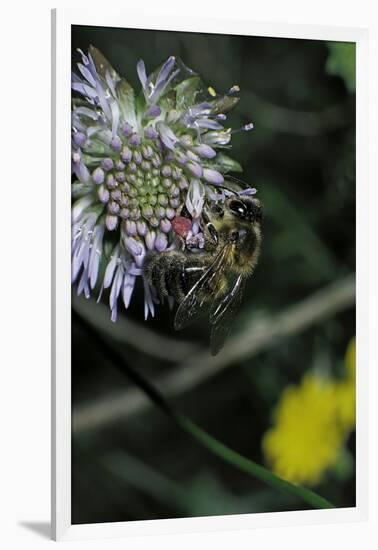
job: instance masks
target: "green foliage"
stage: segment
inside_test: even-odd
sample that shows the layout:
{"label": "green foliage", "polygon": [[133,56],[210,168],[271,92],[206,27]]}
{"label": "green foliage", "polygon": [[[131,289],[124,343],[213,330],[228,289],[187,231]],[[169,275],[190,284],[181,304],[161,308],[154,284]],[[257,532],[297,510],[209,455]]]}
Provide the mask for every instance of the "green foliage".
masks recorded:
{"label": "green foliage", "polygon": [[222,153],[218,153],[216,158],[210,166],[214,167],[214,168],[223,172],[223,173],[234,172],[242,172],[242,168],[241,164],[232,158]]}
{"label": "green foliage", "polygon": [[329,74],[340,76],[344,81],[346,86],[350,93],[355,92],[356,84],[356,48],[354,43],[344,42],[346,43],[336,42],[328,42],[327,46],[328,46],[330,53],[326,65],[326,69]]}
{"label": "green foliage", "polygon": [[177,105],[178,109],[182,109],[189,105],[193,105],[195,103],[199,90],[201,86],[201,81],[199,76],[195,76],[187,79],[182,82],[175,87],[176,93],[176,97]]}
{"label": "green foliage", "polygon": [[[95,44],[135,89],[140,89],[134,69],[138,59],[143,58],[148,69],[157,66],[171,55],[179,57],[221,95],[235,84],[240,86],[240,102],[229,116],[230,126],[235,129],[253,121],[254,131],[233,135],[233,148],[217,158],[226,166],[229,154],[236,161],[228,167],[231,173],[243,168],[241,179],[258,190],[257,196],[264,206],[263,243],[259,265],[248,283],[240,314],[234,328],[235,333],[252,319],[270,318],[355,270],[355,45],[306,40],[294,40],[84,27],[73,27],[73,50]],[[83,443],[85,434],[79,433],[73,444],[73,522],[114,521],[234,513],[305,509],[310,506],[296,497],[266,486],[207,449],[153,407],[93,430],[90,442],[85,442],[88,454],[81,453],[78,442]],[[250,461],[262,465],[261,440],[270,423],[272,411],[281,393],[288,384],[299,382],[306,371],[315,365],[335,374],[344,360],[346,345],[355,331],[355,310],[351,308],[292,337],[273,341],[267,349],[252,358],[245,358],[185,394],[174,397],[174,403],[200,426]],[[121,392],[129,390],[138,402],[140,395],[99,350],[95,335],[84,335],[73,321],[73,406],[79,408],[115,396],[115,406]],[[110,343],[148,379],[185,376],[191,382],[191,372],[182,368],[175,355],[168,361],[137,350],[130,343],[130,333],[120,340],[121,324],[113,325],[99,307],[94,311],[84,298],[82,304],[88,315],[100,317]],[[145,324],[142,313],[143,289],[140,284],[135,295],[135,300],[123,319],[178,342],[187,339],[199,346],[208,346],[208,324],[205,320],[178,334],[172,330],[173,313],[166,307],[158,307],[156,318]],[[347,456],[341,457],[334,474],[316,490],[339,507],[355,506],[354,445],[352,436],[348,442]],[[197,90],[197,77],[192,75],[179,92],[182,101]],[[104,457],[105,470],[93,465],[94,457]],[[162,385],[159,389],[168,395],[173,386]],[[219,110],[227,111],[228,105],[220,105]]]}
{"label": "green foliage", "polygon": [[222,443],[203,430],[189,419],[181,415],[179,419],[184,429],[209,450],[220,457],[225,461],[244,472],[256,478],[260,481],[279,491],[283,491],[296,496],[315,508],[321,508],[325,509],[334,507],[334,505],[319,495],[303,487],[291,483],[277,476],[267,469],[240,454]]}

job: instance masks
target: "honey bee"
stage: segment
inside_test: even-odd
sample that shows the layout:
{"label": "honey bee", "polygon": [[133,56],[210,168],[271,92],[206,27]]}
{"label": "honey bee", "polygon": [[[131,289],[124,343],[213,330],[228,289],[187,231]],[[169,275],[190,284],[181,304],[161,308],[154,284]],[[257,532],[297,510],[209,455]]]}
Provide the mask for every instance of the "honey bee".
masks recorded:
{"label": "honey bee", "polygon": [[241,302],[247,278],[253,273],[258,261],[262,237],[261,231],[262,207],[259,200],[253,197],[235,194],[225,199],[224,203],[204,207],[202,214],[202,227],[205,238],[205,249],[197,254],[186,251],[171,251],[151,256],[146,263],[145,273],[150,283],[156,290],[161,301],[172,295],[179,305],[174,320],[174,328],[179,331],[203,316],[208,316],[211,329],[210,345],[212,355],[216,355],[224,345]]}

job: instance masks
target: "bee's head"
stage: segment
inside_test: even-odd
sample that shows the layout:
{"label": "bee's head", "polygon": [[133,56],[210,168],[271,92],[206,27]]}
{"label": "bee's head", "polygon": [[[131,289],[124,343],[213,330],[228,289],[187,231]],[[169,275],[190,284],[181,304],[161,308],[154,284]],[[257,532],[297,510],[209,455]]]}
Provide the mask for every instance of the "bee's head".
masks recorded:
{"label": "bee's head", "polygon": [[263,213],[261,204],[259,200],[255,198],[250,197],[232,196],[227,199],[225,203],[225,209],[234,217],[244,220],[252,222],[256,222],[260,223],[262,220]]}

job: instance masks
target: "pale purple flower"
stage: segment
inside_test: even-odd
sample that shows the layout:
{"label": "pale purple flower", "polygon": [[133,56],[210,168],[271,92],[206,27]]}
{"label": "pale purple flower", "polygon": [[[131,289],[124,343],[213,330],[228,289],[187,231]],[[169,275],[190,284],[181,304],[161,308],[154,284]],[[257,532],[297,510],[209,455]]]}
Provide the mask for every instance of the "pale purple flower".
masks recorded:
{"label": "pale purple flower", "polygon": [[205,239],[204,234],[201,232],[194,235],[193,233],[188,234],[187,238],[186,239],[186,243],[187,247],[197,249],[203,249],[205,244]]}
{"label": "pale purple flower", "polygon": [[199,156],[210,159],[215,157],[216,155],[216,151],[208,145],[202,143],[198,146],[192,148]]}
{"label": "pale purple flower", "polygon": [[194,219],[198,219],[200,217],[205,200],[205,188],[203,184],[197,179],[192,179],[188,190],[185,203],[188,210],[191,215]]}
{"label": "pale purple flower", "polygon": [[157,129],[159,133],[161,140],[167,149],[174,150],[176,145],[179,141],[177,137],[174,133],[167,125],[162,122],[158,122],[156,126]]}
{"label": "pale purple flower", "polygon": [[145,65],[143,60],[140,60],[137,65],[138,76],[142,86],[145,98],[148,104],[153,104],[157,103],[167,89],[170,83],[179,73],[179,69],[173,71],[176,61],[172,55],[164,64],[156,76],[152,74],[147,77]]}
{"label": "pale purple flower", "polygon": [[223,183],[224,179],[223,175],[219,172],[211,169],[205,168],[203,171],[203,177],[207,182],[212,183],[215,185],[219,185]]}
{"label": "pale purple flower", "polygon": [[[96,48],[91,47],[87,55],[80,51],[81,59],[72,78],[73,99],[72,116],[72,171],[76,179],[72,186],[72,280],[77,286],[77,292],[89,298],[95,292],[100,298],[104,290],[108,292],[112,321],[116,320],[120,303],[129,308],[137,277],[143,280],[145,318],[155,313],[156,295],[142,272],[146,255],[152,253],[163,253],[176,247],[175,218],[180,216],[184,204],[191,216],[191,229],[186,237],[187,248],[194,253],[200,252],[205,242],[200,220],[204,204],[225,200],[226,192],[222,187],[225,173],[238,166],[232,159],[218,153],[218,149],[230,146],[233,130],[224,127],[226,116],[220,109],[219,105],[232,107],[237,101],[232,95],[240,90],[234,85],[225,96],[209,96],[208,100],[193,103],[193,97],[205,97],[199,88],[196,94],[179,85],[195,74],[172,56],[157,70],[148,75],[143,60],[138,62],[137,71],[145,100],[135,105],[138,92],[134,94],[129,84],[122,78]],[[248,131],[253,125],[245,124],[241,130]],[[256,191],[247,189],[239,193],[250,194]]]}
{"label": "pale purple flower", "polygon": [[257,190],[256,188],[247,188],[237,193],[241,196],[251,196],[255,194],[256,194]]}
{"label": "pale purple flower", "polygon": [[157,235],[155,242],[155,247],[158,252],[162,252],[167,248],[168,244],[168,240],[166,234],[164,233],[159,232]]}

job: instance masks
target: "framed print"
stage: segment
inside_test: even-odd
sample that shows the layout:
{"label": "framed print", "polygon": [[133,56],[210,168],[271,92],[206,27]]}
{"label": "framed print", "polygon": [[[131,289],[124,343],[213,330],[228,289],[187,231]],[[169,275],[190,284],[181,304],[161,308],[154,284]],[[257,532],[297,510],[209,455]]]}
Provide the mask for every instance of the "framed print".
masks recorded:
{"label": "framed print", "polygon": [[358,520],[367,514],[367,257],[365,241],[367,229],[366,34],[364,30],[241,22],[144,18],[111,12],[90,14],[70,10],[53,12],[53,519],[54,536],[57,540]]}

